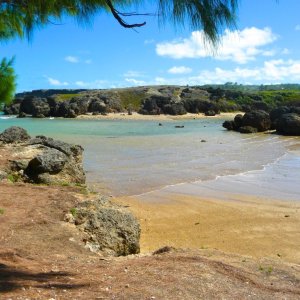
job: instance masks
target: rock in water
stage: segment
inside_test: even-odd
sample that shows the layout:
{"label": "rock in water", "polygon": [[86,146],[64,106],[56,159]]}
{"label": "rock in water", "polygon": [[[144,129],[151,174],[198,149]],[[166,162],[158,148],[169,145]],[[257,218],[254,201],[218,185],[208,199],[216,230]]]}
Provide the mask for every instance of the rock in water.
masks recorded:
{"label": "rock in water", "polygon": [[285,135],[300,135],[300,115],[292,113],[287,113],[289,114],[283,114],[277,121],[275,125],[275,128],[277,132]]}
{"label": "rock in water", "polygon": [[98,252],[104,255],[117,256],[122,256],[132,254],[136,254],[140,252],[139,240],[140,238],[140,226],[137,220],[131,213],[111,202],[105,197],[101,197],[100,199],[93,201],[87,201],[82,203],[75,209],[74,218],[74,222],[77,227],[85,233],[86,237],[84,240],[87,248],[94,252]]}
{"label": "rock in water", "polygon": [[16,126],[12,126],[5,130],[0,134],[0,141],[1,141],[6,144],[13,143],[21,143],[27,141],[31,138],[30,136],[25,129]]}
{"label": "rock in water", "polygon": [[247,113],[243,116],[242,121],[242,126],[249,126],[257,129],[258,132],[261,132],[269,130],[271,127],[271,122],[269,114],[264,111],[254,111]]}

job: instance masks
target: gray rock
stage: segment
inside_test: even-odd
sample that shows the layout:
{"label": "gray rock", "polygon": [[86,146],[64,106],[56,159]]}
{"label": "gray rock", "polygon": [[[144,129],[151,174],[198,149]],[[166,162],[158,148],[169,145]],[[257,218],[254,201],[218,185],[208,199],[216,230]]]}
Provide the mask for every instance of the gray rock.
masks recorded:
{"label": "gray rock", "polygon": [[243,126],[239,128],[239,132],[242,133],[247,134],[256,133],[259,131],[255,128],[250,126]]}
{"label": "gray rock", "polygon": [[245,114],[242,119],[242,126],[249,126],[257,129],[258,132],[261,132],[269,130],[271,127],[271,122],[269,114],[264,111],[259,110],[257,111],[253,111]]}
{"label": "gray rock", "polygon": [[55,149],[47,149],[40,154],[39,154],[29,162],[28,166],[25,171],[25,173],[31,177],[38,174],[45,173],[57,173],[61,171],[64,167],[67,161],[67,156],[63,153]]}
{"label": "gray rock", "polygon": [[27,141],[31,138],[25,129],[16,126],[12,126],[5,130],[0,134],[0,141],[2,141],[4,143],[19,143]]}
{"label": "gray rock", "polygon": [[36,136],[36,137],[30,140],[28,144],[33,145],[39,144],[58,150],[62,152],[68,156],[77,155],[75,156],[82,155],[83,151],[83,148],[79,145],[74,145],[70,144],[57,140],[43,136]]}
{"label": "gray rock", "polygon": [[75,209],[74,218],[75,225],[85,233],[85,240],[86,247],[92,251],[99,252],[105,255],[120,256],[139,253],[140,249],[139,243],[140,235],[140,225],[134,216],[129,212],[119,206],[112,203],[106,198],[103,197],[95,201],[87,201],[81,204]]}
{"label": "gray rock", "polygon": [[277,126],[275,128],[278,133],[286,135],[296,135],[296,136],[300,135],[300,115],[292,113],[288,113],[290,114],[284,114],[280,117],[278,118],[275,126]]}
{"label": "gray rock", "polygon": [[8,173],[2,170],[0,170],[0,181],[2,181],[2,180],[7,178],[8,174]]}

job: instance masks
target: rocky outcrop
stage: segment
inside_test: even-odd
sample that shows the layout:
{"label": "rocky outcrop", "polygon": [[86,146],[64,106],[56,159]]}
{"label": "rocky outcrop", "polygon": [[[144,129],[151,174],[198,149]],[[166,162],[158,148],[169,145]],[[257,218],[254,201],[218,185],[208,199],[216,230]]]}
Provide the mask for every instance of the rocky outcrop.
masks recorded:
{"label": "rocky outcrop", "polygon": [[80,184],[85,183],[85,176],[82,165],[82,158],[83,150],[81,146],[73,145],[42,136],[31,139],[26,130],[19,127],[10,127],[0,134],[0,141],[5,144],[12,156],[10,160],[10,164],[5,171],[7,174],[11,174],[16,180],[35,183],[52,184]]}
{"label": "rocky outcrop", "polygon": [[[79,115],[88,114],[104,114],[112,112],[128,112],[137,111],[142,114],[163,114],[180,115],[188,113],[204,113],[210,116],[217,114],[221,111],[231,111],[240,109],[238,105],[223,99],[215,98],[207,91],[197,87],[165,86],[149,86],[145,87],[140,87],[119,89],[97,90],[81,91],[57,90],[57,96],[53,90],[41,91],[34,91],[30,93],[19,94],[12,104],[6,106],[3,111],[7,114],[16,114],[20,117],[31,116],[39,118],[52,116],[55,117],[74,118]],[[71,91],[74,95],[70,94]]]}
{"label": "rocky outcrop", "polygon": [[285,135],[295,135],[300,136],[300,115],[293,113],[288,113],[280,116],[276,121],[275,128],[278,133]]}
{"label": "rocky outcrop", "polygon": [[78,229],[84,233],[84,245],[92,251],[100,253],[104,255],[117,256],[122,256],[132,254],[136,254],[140,252],[139,240],[140,238],[140,227],[138,222],[132,214],[121,207],[113,203],[106,197],[100,197],[99,199],[92,201],[86,201],[71,210],[71,213],[66,215],[65,220],[75,224]]}
{"label": "rocky outcrop", "polygon": [[5,143],[3,144],[20,143],[30,140],[30,136],[25,129],[15,126],[13,126],[3,131],[0,135],[0,142]]}
{"label": "rocky outcrop", "polygon": [[242,126],[249,126],[257,129],[258,132],[261,132],[269,130],[271,127],[271,122],[269,114],[267,112],[260,110],[256,111],[250,112],[249,113],[245,113],[245,114],[242,119]]}
{"label": "rocky outcrop", "polygon": [[223,127],[229,130],[233,130],[238,131],[242,133],[250,133],[263,132],[271,129],[271,121],[270,117],[268,113],[264,111],[252,111],[254,112],[245,113],[244,116],[240,115],[240,114],[235,117],[233,121],[226,121],[223,123]]}

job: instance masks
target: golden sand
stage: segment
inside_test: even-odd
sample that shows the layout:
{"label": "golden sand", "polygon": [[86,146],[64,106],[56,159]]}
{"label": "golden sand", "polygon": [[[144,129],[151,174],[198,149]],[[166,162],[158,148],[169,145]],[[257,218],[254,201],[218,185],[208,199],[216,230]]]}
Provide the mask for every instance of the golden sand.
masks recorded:
{"label": "golden sand", "polygon": [[296,263],[300,263],[300,203],[294,202],[263,201],[258,198],[245,196],[238,201],[227,201],[212,199],[203,199],[199,197],[195,197],[170,194],[170,201],[149,201],[135,197],[127,197],[116,199],[116,201],[125,205],[136,215],[140,222],[142,230],[141,239],[141,252],[149,252],[166,245],[182,248],[202,249],[207,248],[260,258],[266,257],[278,259]]}
{"label": "golden sand", "polygon": [[222,119],[225,118],[232,119],[240,112],[227,113],[223,113],[210,117],[206,116],[203,114],[194,114],[188,113],[184,115],[174,115],[176,116],[160,114],[162,115],[144,115],[133,112],[131,116],[126,113],[110,113],[106,115],[91,115],[93,114],[85,115],[80,115],[76,118],[81,119],[90,119],[113,120],[142,120],[161,121],[182,120],[210,118]]}

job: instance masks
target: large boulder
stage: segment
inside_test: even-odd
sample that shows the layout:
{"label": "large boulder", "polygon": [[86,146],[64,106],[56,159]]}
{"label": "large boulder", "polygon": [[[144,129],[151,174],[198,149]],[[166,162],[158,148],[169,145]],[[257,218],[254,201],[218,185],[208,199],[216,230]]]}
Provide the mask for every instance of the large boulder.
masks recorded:
{"label": "large boulder", "polygon": [[36,155],[29,161],[28,166],[24,171],[24,173],[27,177],[29,181],[36,183],[53,184],[77,183],[81,184],[85,183],[85,176],[82,165],[82,160],[83,148],[78,145],[74,145],[42,136],[38,136],[28,142],[29,146],[42,149],[42,151]]}
{"label": "large boulder", "polygon": [[293,113],[287,113],[289,114],[284,114],[280,116],[277,120],[276,125],[275,123],[275,128],[278,133],[286,135],[300,135],[300,115]]}
{"label": "large boulder", "polygon": [[20,112],[31,115],[34,117],[39,117],[44,116],[46,117],[50,115],[50,110],[51,110],[46,98],[40,98],[28,96],[23,99],[23,100],[20,105]]}
{"label": "large boulder", "polygon": [[0,134],[0,141],[6,144],[13,143],[21,143],[27,141],[31,138],[30,136],[25,129],[16,126],[12,126],[5,130]]}
{"label": "large boulder", "polygon": [[181,103],[172,103],[163,106],[163,110],[164,114],[177,115],[183,115],[187,113],[187,111],[185,109],[183,104]]}
{"label": "large boulder", "polygon": [[66,218],[70,221],[71,219],[79,229],[84,232],[85,236],[84,240],[86,247],[90,249],[91,251],[100,253],[104,255],[117,256],[122,256],[132,254],[136,254],[140,252],[139,240],[140,238],[140,227],[136,218],[129,212],[114,204],[105,197],[101,197],[100,199],[93,201],[86,201],[80,204],[79,206],[72,210],[73,214],[73,218]]}
{"label": "large boulder", "polygon": [[261,132],[269,130],[271,127],[271,122],[269,114],[267,112],[260,110],[256,111],[254,111],[246,113],[245,114],[243,117],[242,122],[242,126],[249,126],[257,129],[258,132]]}
{"label": "large boulder", "polygon": [[24,129],[19,127],[10,127],[0,134],[0,142],[4,143],[7,150],[7,152],[12,154],[9,165],[5,171],[8,174],[13,174],[20,181],[48,184],[85,184],[85,174],[83,170],[82,161],[83,148],[78,145],[74,145],[42,136],[38,136],[32,139]]}

